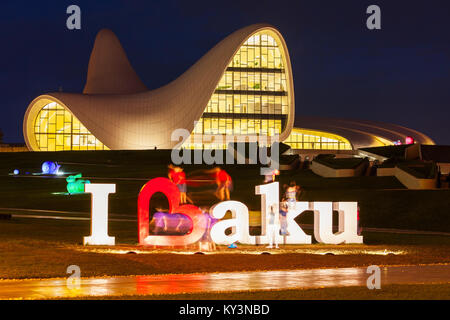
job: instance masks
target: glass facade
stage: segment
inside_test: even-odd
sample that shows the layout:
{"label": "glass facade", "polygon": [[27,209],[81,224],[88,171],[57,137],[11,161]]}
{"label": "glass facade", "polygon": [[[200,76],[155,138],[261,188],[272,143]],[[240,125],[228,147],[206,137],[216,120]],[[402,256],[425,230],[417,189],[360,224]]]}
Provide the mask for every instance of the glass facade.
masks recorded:
{"label": "glass facade", "polygon": [[210,143],[195,143],[194,134],[201,138],[205,135],[231,135],[235,136],[244,135],[257,135],[272,136],[285,131],[289,109],[288,90],[285,68],[285,63],[280,44],[276,39],[276,35],[269,31],[262,31],[251,36],[239,49],[231,61],[215,90],[201,118],[196,124],[190,138],[184,143],[183,148],[226,148],[226,144]]}
{"label": "glass facade", "polygon": [[289,137],[283,142],[288,145],[293,149],[308,149],[331,150],[353,150],[352,146],[348,140],[340,136],[324,132],[318,131],[295,128],[293,128]]}
{"label": "glass facade", "polygon": [[[229,63],[205,108],[201,117],[195,124],[194,129],[187,141],[183,144],[183,148],[196,149],[224,149],[228,147],[226,141],[209,141],[210,138],[223,137],[231,137],[237,139],[249,136],[249,141],[259,140],[261,146],[265,144],[265,137],[269,137],[283,133],[287,128],[288,118],[291,108],[290,75],[281,40],[277,34],[270,30],[264,30],[252,35],[238,50]],[[41,104],[46,104],[38,113],[35,119],[33,130],[36,143],[40,151],[87,150],[110,150],[88,130],[72,113],[57,103],[47,100]],[[352,150],[352,146],[348,140],[340,136],[324,132],[303,129],[293,128],[288,138],[283,142],[295,149]]]}
{"label": "glass facade", "polygon": [[34,131],[35,138],[40,151],[89,150],[109,150],[106,146],[97,139],[88,131],[86,127],[81,124],[79,120],[63,107],[55,102],[52,102],[43,107],[39,112],[35,120]]}

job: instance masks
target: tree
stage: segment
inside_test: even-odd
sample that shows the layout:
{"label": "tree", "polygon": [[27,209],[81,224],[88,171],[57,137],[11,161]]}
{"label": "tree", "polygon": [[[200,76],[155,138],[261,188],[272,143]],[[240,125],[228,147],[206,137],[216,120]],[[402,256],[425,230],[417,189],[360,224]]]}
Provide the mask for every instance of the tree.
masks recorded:
{"label": "tree", "polygon": [[2,143],[3,139],[3,132],[0,128],[0,143]]}

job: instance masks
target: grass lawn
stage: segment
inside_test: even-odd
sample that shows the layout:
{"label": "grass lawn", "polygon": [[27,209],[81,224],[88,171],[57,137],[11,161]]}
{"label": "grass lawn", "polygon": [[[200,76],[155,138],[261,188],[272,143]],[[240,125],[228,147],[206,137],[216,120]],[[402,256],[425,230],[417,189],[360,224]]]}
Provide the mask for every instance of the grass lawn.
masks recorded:
{"label": "grass lawn", "polygon": [[141,295],[125,296],[103,297],[97,298],[103,300],[103,299],[138,300],[142,299],[149,300],[423,300],[450,300],[450,284],[426,284],[424,285],[389,285],[383,286],[378,290],[370,290],[366,287],[354,287],[332,288],[279,290],[234,292],[199,294],[154,295]]}

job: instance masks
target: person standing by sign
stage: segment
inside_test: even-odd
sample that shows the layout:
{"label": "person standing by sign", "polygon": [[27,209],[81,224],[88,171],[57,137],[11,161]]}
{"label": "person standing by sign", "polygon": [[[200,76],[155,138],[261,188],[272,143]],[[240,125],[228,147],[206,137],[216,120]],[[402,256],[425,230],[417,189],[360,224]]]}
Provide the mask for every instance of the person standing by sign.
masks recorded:
{"label": "person standing by sign", "polygon": [[269,218],[267,222],[267,235],[269,239],[269,246],[266,247],[269,248],[273,248],[273,244],[275,244],[275,248],[279,248],[278,245],[278,241],[277,236],[279,232],[279,227],[276,222],[276,206],[275,204],[270,206],[269,211]]}
{"label": "person standing by sign", "polygon": [[284,236],[288,235],[287,228],[287,221],[288,205],[285,199],[282,199],[282,201],[280,204],[280,233],[283,237]]}

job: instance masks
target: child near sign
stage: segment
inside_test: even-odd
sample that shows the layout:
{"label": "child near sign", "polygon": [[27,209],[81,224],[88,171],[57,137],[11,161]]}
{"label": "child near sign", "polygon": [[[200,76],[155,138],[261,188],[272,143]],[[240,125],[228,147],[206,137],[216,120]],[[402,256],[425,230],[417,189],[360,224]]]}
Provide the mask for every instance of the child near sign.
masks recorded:
{"label": "child near sign", "polygon": [[275,248],[279,248],[278,243],[277,237],[277,233],[279,233],[279,227],[276,223],[276,205],[271,205],[269,211],[269,218],[267,222],[267,233],[269,241],[269,246],[268,244],[267,248],[273,248],[273,244],[275,244]]}
{"label": "child near sign", "polygon": [[282,199],[282,201],[280,204],[280,233],[283,237],[284,236],[288,235],[287,228],[287,221],[288,205],[285,199]]}
{"label": "child near sign", "polygon": [[286,190],[285,193],[285,198],[287,201],[288,206],[290,210],[295,209],[295,206],[297,199],[298,194],[300,190],[300,186],[297,186],[295,181],[291,181],[288,187],[287,185],[284,186]]}

